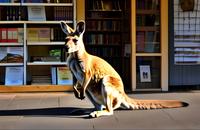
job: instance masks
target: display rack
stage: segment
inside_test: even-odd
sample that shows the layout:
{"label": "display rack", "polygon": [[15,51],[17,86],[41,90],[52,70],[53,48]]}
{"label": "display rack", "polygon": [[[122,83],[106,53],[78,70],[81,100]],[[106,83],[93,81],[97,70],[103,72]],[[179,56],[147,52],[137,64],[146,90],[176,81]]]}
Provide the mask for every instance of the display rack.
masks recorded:
{"label": "display rack", "polygon": [[[59,1],[62,3],[58,3],[53,1],[48,2],[39,0],[35,3],[29,2],[28,0],[23,3],[13,3],[9,1],[2,1],[0,8],[0,26],[1,24],[0,33],[1,34],[0,41],[0,48],[22,48],[23,61],[19,63],[15,62],[8,63],[3,61],[0,62],[0,92],[37,91],[57,91],[70,90],[72,89],[71,85],[62,85],[52,84],[51,74],[51,68],[54,67],[66,66],[67,67],[65,59],[67,57],[65,56],[64,43],[65,36],[60,28],[60,20],[63,20],[71,26],[74,27],[76,18],[76,0],[71,0]],[[6,85],[5,82],[8,77],[5,75],[7,67],[23,67],[23,85]],[[42,9],[43,7],[45,14],[39,15],[46,20],[31,19],[30,16],[34,17],[32,13],[39,13],[37,12],[32,12],[28,11],[30,7],[33,8]],[[40,81],[36,84],[32,83],[33,79],[32,79],[35,75],[42,76],[47,76],[51,79],[47,82],[40,82]],[[60,54],[57,58],[60,56],[60,60],[56,59],[55,56],[50,56],[50,51],[54,49],[60,50]],[[35,40],[35,35],[38,33],[40,39]],[[4,29],[6,32],[6,38],[3,37]],[[36,59],[38,60],[38,57],[43,60],[39,61],[33,61]],[[0,49],[0,56],[4,55]],[[40,32],[34,32],[34,28]],[[9,37],[12,33],[11,38]],[[41,16],[44,15],[45,17]]]}

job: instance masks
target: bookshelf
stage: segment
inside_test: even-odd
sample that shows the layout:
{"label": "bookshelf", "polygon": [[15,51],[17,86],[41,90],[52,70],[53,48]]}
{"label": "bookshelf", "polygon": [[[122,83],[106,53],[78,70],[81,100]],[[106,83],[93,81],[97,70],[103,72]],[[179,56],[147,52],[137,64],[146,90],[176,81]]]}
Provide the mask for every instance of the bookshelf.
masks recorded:
{"label": "bookshelf", "polygon": [[139,91],[146,91],[153,90],[164,91],[168,91],[168,16],[168,0],[135,0],[137,1],[132,1],[131,6],[132,7],[131,12],[132,17],[131,20],[132,29],[131,27],[132,37],[132,54],[131,52],[132,60],[132,90]]}
{"label": "bookshelf", "polygon": [[[3,50],[0,51],[0,92],[9,92],[32,91],[57,91],[72,90],[71,85],[57,84],[52,84],[52,68],[67,67],[65,59],[66,53],[63,48],[65,36],[60,27],[60,20],[65,20],[69,25],[74,26],[76,19],[76,0],[58,0],[60,1],[52,0],[48,1],[42,0],[37,0],[33,2],[30,0],[25,0],[23,4],[18,2],[14,3],[8,0],[3,0],[0,4],[0,35],[0,48],[6,48],[4,50],[8,50],[10,48],[22,48],[22,54],[23,60],[20,62],[11,62],[1,61],[1,57],[4,57]],[[21,85],[5,85],[6,77],[6,67],[23,67],[23,80]],[[37,84],[32,82],[38,80]],[[9,54],[5,54],[6,56]]]}
{"label": "bookshelf", "polygon": [[122,78],[124,83],[125,88],[127,91],[130,90],[131,82],[131,71],[130,73],[131,66],[130,59],[131,61],[130,55],[131,55],[130,28],[130,27],[126,25],[130,25],[130,0],[85,0],[85,13],[86,27],[86,31],[84,37],[84,41],[86,45],[86,50],[90,53],[98,56],[104,59],[108,62],[115,68]]}

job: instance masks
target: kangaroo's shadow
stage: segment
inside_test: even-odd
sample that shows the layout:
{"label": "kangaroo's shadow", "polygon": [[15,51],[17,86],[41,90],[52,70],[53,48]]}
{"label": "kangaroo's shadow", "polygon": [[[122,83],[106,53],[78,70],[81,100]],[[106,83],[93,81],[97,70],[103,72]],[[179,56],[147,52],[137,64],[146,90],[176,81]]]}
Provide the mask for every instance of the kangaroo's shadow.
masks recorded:
{"label": "kangaroo's shadow", "polygon": [[90,113],[95,109],[91,108],[85,108],[69,107],[58,107],[54,108],[45,108],[29,109],[24,109],[8,110],[0,110],[0,116],[60,116],[77,117],[88,118],[89,113]]}

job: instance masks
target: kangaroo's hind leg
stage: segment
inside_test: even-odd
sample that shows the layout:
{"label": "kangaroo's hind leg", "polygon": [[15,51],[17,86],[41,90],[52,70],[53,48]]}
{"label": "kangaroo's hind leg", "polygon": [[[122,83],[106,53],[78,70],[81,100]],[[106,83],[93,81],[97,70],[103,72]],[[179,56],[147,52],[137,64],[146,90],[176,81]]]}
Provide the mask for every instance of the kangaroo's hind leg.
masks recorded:
{"label": "kangaroo's hind leg", "polygon": [[88,98],[94,106],[95,108],[95,110],[100,111],[104,109],[106,107],[102,104],[100,104],[96,102],[88,91],[86,89],[86,93]]}
{"label": "kangaroo's hind leg", "polygon": [[99,110],[95,111],[90,114],[91,117],[97,117],[105,115],[113,115],[114,109],[118,108],[119,107],[120,107],[121,102],[119,101],[117,95],[118,97],[118,94],[113,94],[118,92],[117,91],[113,85],[116,85],[112,83],[111,80],[112,77],[108,76],[105,76],[103,79],[102,85],[101,88],[101,92],[103,99],[103,101],[105,108],[104,110]]}

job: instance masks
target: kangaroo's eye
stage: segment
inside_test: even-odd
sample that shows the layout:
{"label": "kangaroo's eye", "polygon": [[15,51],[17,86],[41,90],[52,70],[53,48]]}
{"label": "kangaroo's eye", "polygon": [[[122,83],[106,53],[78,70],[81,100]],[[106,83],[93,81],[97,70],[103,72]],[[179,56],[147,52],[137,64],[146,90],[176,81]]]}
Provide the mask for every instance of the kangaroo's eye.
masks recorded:
{"label": "kangaroo's eye", "polygon": [[66,38],[65,41],[66,44],[70,39],[71,38]]}
{"label": "kangaroo's eye", "polygon": [[73,41],[75,44],[78,40],[77,39],[73,39]]}

